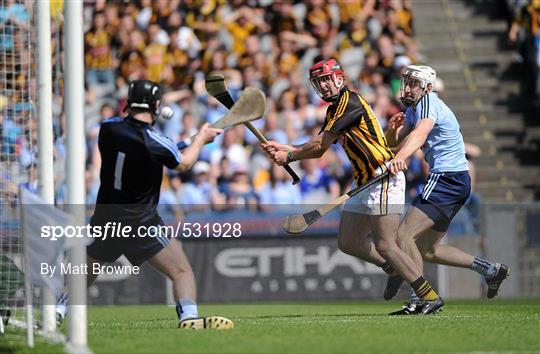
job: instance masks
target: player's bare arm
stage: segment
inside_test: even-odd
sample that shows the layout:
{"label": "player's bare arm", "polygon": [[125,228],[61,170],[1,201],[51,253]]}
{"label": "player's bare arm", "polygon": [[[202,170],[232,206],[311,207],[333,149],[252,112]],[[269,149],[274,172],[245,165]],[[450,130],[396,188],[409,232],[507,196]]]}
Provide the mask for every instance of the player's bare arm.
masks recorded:
{"label": "player's bare arm", "polygon": [[283,145],[281,149],[277,149],[276,151],[270,152],[276,145],[271,142],[261,145],[278,165],[284,165],[290,162],[306,159],[319,158],[323,155],[332,143],[337,139],[337,135],[331,132],[323,132],[322,134],[318,135],[308,142],[300,146],[296,147],[288,145],[289,149],[285,149]]}
{"label": "player's bare arm", "polygon": [[390,163],[389,169],[392,174],[395,175],[401,171],[403,171],[407,169],[406,159],[419,149],[425,142],[429,133],[434,125],[434,121],[431,119],[422,119],[418,124],[414,130],[412,130],[405,140],[403,146],[399,150],[395,157]]}
{"label": "player's bare arm", "polygon": [[281,144],[274,141],[269,141],[265,143],[261,143],[260,145],[267,154],[271,155],[276,152],[279,151],[290,151],[296,148],[294,147],[296,146],[285,144]]}
{"label": "player's bare arm", "polygon": [[189,170],[197,160],[197,159],[202,148],[206,143],[212,142],[214,138],[220,134],[224,130],[213,128],[209,123],[205,123],[201,128],[199,132],[195,137],[192,142],[187,148],[183,150],[182,154],[182,158],[180,164],[174,169],[182,172]]}

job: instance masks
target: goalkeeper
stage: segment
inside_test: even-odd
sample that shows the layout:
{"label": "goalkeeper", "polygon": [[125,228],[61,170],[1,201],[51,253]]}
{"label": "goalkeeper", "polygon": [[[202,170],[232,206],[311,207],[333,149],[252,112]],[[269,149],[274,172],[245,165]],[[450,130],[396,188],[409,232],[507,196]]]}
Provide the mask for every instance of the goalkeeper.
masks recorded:
{"label": "goalkeeper", "polygon": [[[223,130],[213,128],[208,124],[204,124],[191,144],[180,154],[177,145],[154,130],[153,126],[160,112],[161,90],[158,84],[147,80],[136,80],[129,84],[128,103],[129,115],[125,118],[110,118],[102,123],[99,134],[98,145],[102,160],[100,175],[101,182],[94,214],[91,221],[92,225],[104,226],[109,222],[132,226],[132,230],[137,230],[139,226],[158,226],[164,224],[157,210],[163,171],[163,167],[183,171],[188,170],[197,159],[201,149],[205,144],[212,141]],[[113,262],[124,254],[133,265],[139,265],[147,261],[156,269],[171,279],[176,302],[176,308],[179,319],[179,328],[233,328],[233,322],[220,316],[199,317],[196,301],[196,283],[192,269],[180,243],[171,239],[171,235],[161,234],[155,237],[97,238],[87,248],[87,263],[90,269],[94,269],[94,264]],[[67,297],[63,294],[60,298],[57,308],[57,318],[60,322],[65,317]],[[87,280],[88,284],[92,283],[98,276],[90,271]]]}

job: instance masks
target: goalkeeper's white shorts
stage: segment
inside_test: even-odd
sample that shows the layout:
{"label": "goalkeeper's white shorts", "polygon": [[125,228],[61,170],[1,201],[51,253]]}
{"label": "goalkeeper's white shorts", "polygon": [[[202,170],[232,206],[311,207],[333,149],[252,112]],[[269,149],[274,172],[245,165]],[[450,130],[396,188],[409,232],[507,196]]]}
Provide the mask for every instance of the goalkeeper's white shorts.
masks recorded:
{"label": "goalkeeper's white shorts", "polygon": [[[348,212],[372,215],[401,214],[404,212],[405,197],[405,190],[406,182],[404,173],[400,172],[397,176],[388,176],[378,183],[348,199],[343,210]],[[352,188],[356,188],[358,182],[354,181]],[[381,174],[380,168],[378,172],[374,177]]]}

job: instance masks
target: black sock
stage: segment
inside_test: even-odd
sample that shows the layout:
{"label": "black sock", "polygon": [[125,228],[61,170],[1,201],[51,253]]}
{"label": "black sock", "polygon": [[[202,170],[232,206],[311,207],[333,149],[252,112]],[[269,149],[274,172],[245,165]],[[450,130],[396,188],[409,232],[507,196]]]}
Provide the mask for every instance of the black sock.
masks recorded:
{"label": "black sock", "polygon": [[394,273],[395,271],[394,267],[387,261],[385,263],[381,265],[382,270],[386,273],[390,275]]}

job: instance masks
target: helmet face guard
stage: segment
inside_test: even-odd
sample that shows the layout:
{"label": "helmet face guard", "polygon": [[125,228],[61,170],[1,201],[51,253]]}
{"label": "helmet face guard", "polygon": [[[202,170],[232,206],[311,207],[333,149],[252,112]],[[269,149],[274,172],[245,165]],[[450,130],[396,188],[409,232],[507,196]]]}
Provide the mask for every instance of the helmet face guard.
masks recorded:
{"label": "helmet face guard", "polygon": [[312,66],[309,71],[310,75],[310,82],[317,93],[322,99],[328,102],[332,102],[336,100],[344,83],[344,74],[339,63],[334,59],[327,59],[329,60],[324,60],[317,63]]}
{"label": "helmet face guard", "polygon": [[401,82],[401,89],[400,87],[401,95],[401,100],[405,106],[410,106],[416,104],[423,96],[425,92],[426,87],[425,83],[418,79],[411,76],[407,76],[403,75]]}
{"label": "helmet face guard", "polygon": [[428,84],[434,84],[436,77],[435,71],[429,67],[425,66],[421,66],[409,65],[402,74],[400,89],[402,103],[407,106],[411,106],[417,104],[420,100],[428,91]]}
{"label": "helmet face guard", "polygon": [[160,104],[162,93],[160,86],[156,83],[148,80],[136,80],[131,82],[130,81],[128,96],[128,108],[138,110],[150,112],[154,118],[160,114]]}

